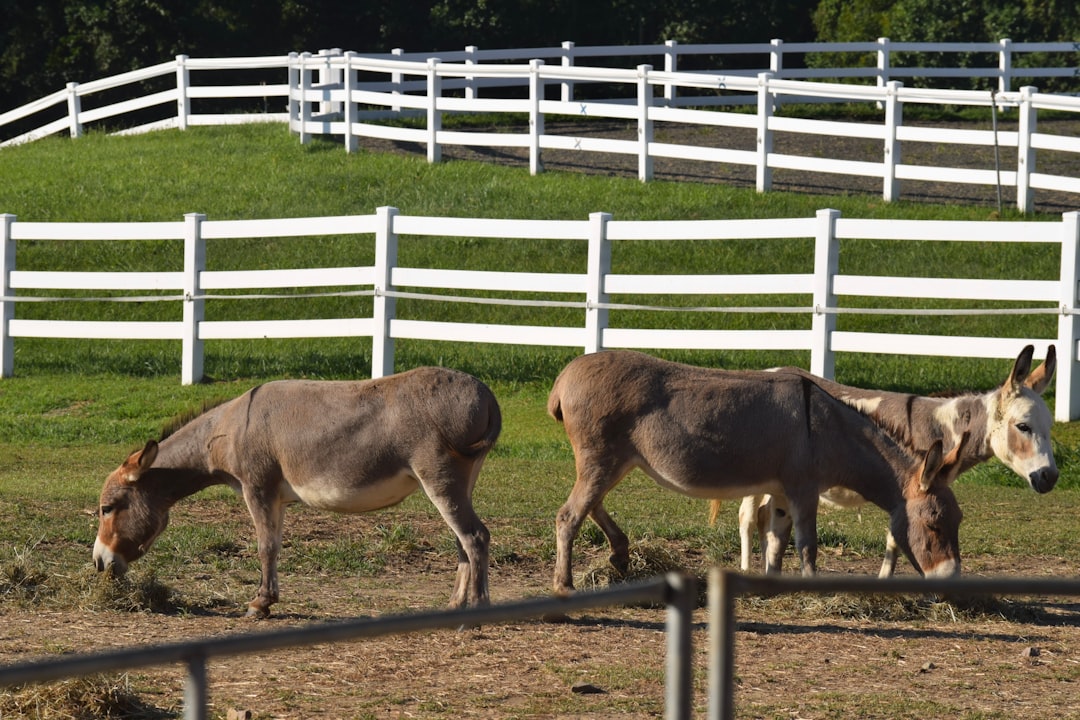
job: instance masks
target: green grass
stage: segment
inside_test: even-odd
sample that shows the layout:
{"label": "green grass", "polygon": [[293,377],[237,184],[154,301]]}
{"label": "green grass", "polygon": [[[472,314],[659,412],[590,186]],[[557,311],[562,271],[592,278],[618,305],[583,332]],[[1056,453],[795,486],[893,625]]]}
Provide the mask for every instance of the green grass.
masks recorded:
{"label": "green grass", "polygon": [[[412,215],[584,219],[593,211],[611,212],[616,219],[694,219],[810,216],[819,208],[834,207],[855,218],[992,219],[987,208],[882,202],[876,197],[768,193],[711,184],[661,182],[556,173],[530,177],[526,168],[459,162],[430,165],[421,158],[345,152],[335,143],[316,140],[304,147],[281,127],[255,125],[113,138],[93,133],[75,142],[57,137],[0,151],[0,210],[28,221],[162,221],[201,211],[213,220],[368,213],[385,204]],[[349,339],[208,342],[205,368],[213,382],[187,387],[179,385],[179,343],[156,341],[19,340],[16,344],[16,377],[0,381],[0,566],[39,556],[60,567],[86,567],[97,521],[89,515],[105,474],[173,417],[206,401],[238,394],[253,384],[277,377],[366,377],[371,371],[371,341]],[[399,340],[397,368],[439,363],[472,372],[493,386],[504,412],[504,430],[475,495],[478,511],[494,526],[493,557],[506,563],[525,556],[549,564],[554,554],[551,521],[573,482],[573,462],[564,433],[544,412],[549,384],[576,349]],[[1062,478],[1053,494],[1038,497],[996,461],[971,470],[957,486],[967,514],[961,535],[966,554],[999,555],[1051,554],[1080,560],[1074,539],[1080,499],[1080,423],[1055,427]],[[840,264],[845,272],[876,272],[887,255],[890,271],[962,276],[1057,277],[1057,257],[970,243],[878,243],[845,240]],[[638,473],[611,494],[607,506],[634,539],[670,539],[699,546],[708,561],[736,562],[735,503],[727,504],[720,529],[707,528],[705,504],[660,490]],[[615,272],[784,272],[804,269],[813,252],[810,241],[797,239],[766,244],[746,241],[622,244],[612,260]],[[411,238],[402,242],[401,262],[417,266],[550,271],[585,266],[584,248],[576,242]],[[1008,361],[841,355],[837,362],[838,379],[856,384],[920,392],[991,388],[1006,377]],[[378,574],[387,555],[430,550],[453,557],[451,537],[419,540],[392,510],[380,523],[381,536],[342,537],[318,549],[296,549],[285,559],[295,571]],[[298,240],[211,241],[207,252],[211,269],[369,264],[374,252],[369,238],[336,237]],[[20,242],[19,268],[177,270],[182,260],[176,242]],[[190,557],[214,557],[212,572],[235,578],[240,598],[248,592],[254,568],[250,536],[175,522],[146,562],[162,578],[189,574]],[[996,319],[844,317],[843,329],[1054,336],[1054,318]],[[579,311],[511,309],[400,301],[400,316],[445,320],[581,325]],[[343,316],[365,311],[364,300],[326,299],[310,306],[290,300],[209,304],[210,319]],[[803,327],[809,319],[790,315],[744,316],[634,312],[612,314],[614,326],[731,327]],[[871,556],[883,551],[884,518],[870,510],[823,515],[822,541]],[[180,313],[172,304],[83,304],[19,306],[19,317],[169,319]],[[692,352],[661,353],[670,358],[725,367],[758,367],[809,362],[807,352]],[[774,304],[775,297],[733,299],[645,299],[650,303]],[[239,501],[222,489],[199,495],[206,507],[236,509]],[[414,495],[399,512],[435,514],[427,500]],[[1000,222],[1055,220],[1057,216],[1019,217],[1009,212]],[[601,541],[588,530],[582,543]]]}

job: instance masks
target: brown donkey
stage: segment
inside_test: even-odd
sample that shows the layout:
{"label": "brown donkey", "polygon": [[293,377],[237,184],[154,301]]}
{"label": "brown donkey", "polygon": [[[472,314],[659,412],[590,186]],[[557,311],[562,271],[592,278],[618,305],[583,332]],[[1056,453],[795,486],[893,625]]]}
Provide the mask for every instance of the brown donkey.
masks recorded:
{"label": "brown donkey", "polygon": [[249,604],[248,615],[265,616],[279,597],[277,562],[281,547],[285,506],[297,502],[340,513],[361,513],[395,505],[421,486],[456,536],[459,562],[451,606],[487,604],[489,531],[473,510],[471,497],[479,471],[501,430],[501,411],[490,389],[471,375],[443,368],[421,368],[384,378],[365,381],[318,381],[288,380],[266,383],[204,413],[159,442],[150,441],[108,476],[100,495],[100,525],[93,553],[96,568],[123,575],[129,563],[144,555],[167,525],[172,504],[212,485],[226,484],[242,495],[254,522],[262,577],[259,592]]}
{"label": "brown donkey", "polygon": [[[1026,345],[1019,354],[1007,378],[999,387],[987,393],[968,393],[946,398],[924,397],[903,393],[855,388],[814,376],[799,368],[788,367],[775,370],[810,379],[831,395],[856,408],[916,453],[925,452],[933,442],[942,441],[945,448],[953,448],[965,434],[970,438],[958,456],[960,473],[995,456],[1039,493],[1049,492],[1055,485],[1059,474],[1053,454],[1051,438],[1052,416],[1041,396],[1049,386],[1056,368],[1056,347],[1050,345],[1043,363],[1032,371],[1033,345]],[[791,535],[791,519],[783,498],[763,495],[745,497],[739,512],[742,570],[749,570],[753,532],[756,527],[762,542],[763,569],[767,572],[780,572],[783,554]],[[834,506],[857,507],[865,501],[856,494],[836,488],[821,495],[822,501]],[[896,543],[887,536],[886,553],[879,576],[886,577],[893,575],[898,557]],[[713,501],[710,516],[714,522],[719,509],[719,501]]]}
{"label": "brown donkey", "polygon": [[572,544],[587,514],[598,524],[610,542],[614,567],[624,571],[628,562],[628,539],[603,508],[603,497],[634,468],[640,468],[660,485],[695,497],[728,499],[756,493],[783,493],[790,502],[798,551],[804,575],[815,573],[818,494],[835,485],[849,488],[890,514],[890,528],[901,548],[926,575],[947,576],[960,571],[958,530],[962,514],[949,485],[958,468],[957,459],[962,443],[944,457],[940,441],[919,457],[908,452],[864,415],[829,395],[809,379],[782,373],[722,371],[675,363],[628,351],[605,351],[576,358],[558,375],[549,397],[548,412],[564,425],[575,455],[577,478],[572,491],[556,518],[557,557],[553,583],[555,593],[572,592]]}

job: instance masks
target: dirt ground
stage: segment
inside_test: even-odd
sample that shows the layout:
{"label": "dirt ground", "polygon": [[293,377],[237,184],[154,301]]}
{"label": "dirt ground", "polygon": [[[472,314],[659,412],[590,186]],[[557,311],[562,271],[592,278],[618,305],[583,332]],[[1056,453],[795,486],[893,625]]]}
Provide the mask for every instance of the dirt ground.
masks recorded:
{"label": "dirt ground", "polygon": [[[1080,716],[1080,602],[1075,598],[1001,600],[972,610],[911,600],[905,606],[843,597],[823,599],[744,599],[737,606],[736,707],[740,718],[1001,718],[1056,719]],[[665,609],[616,607],[574,614],[565,622],[524,621],[464,630],[444,630],[214,660],[209,663],[211,716],[225,718],[230,710],[250,711],[253,718],[646,718],[664,715]],[[338,573],[282,573],[282,599],[269,620],[253,621],[242,617],[244,601],[254,594],[258,576],[253,557],[244,573],[215,576],[194,558],[191,567],[161,581],[193,604],[171,612],[140,612],[94,609],[25,611],[0,605],[0,662],[7,664],[60,653],[98,651],[161,642],[299,627],[309,623],[442,608],[450,593],[454,568],[450,554],[421,549],[395,561],[371,578]],[[133,670],[120,681],[138,704],[121,717],[172,718],[182,707],[184,670],[177,665]],[[490,584],[494,603],[546,595],[552,567],[537,558],[515,558],[492,565]],[[286,550],[377,520],[304,511],[290,514]],[[965,557],[965,572],[982,575],[1042,574],[1059,577],[1080,575],[1080,568],[1057,557],[1027,558],[1032,564],[1013,568],[999,558]],[[706,713],[707,610],[702,606],[694,614],[695,713]],[[824,572],[873,574],[881,560],[826,548],[820,561]],[[603,563],[605,549],[587,547],[575,560],[576,571]],[[446,532],[437,519],[416,520],[420,537],[434,537]],[[173,524],[198,521],[197,509],[177,507]],[[223,519],[243,534],[244,514],[238,506],[234,517]],[[694,550],[677,544],[671,549],[695,564]],[[52,713],[12,715],[2,717],[57,717]]]}
{"label": "dirt ground", "polygon": [[[1080,718],[1080,599],[1030,598],[1002,601],[968,612],[941,603],[937,615],[922,606],[884,613],[881,606],[840,598],[823,603],[746,599],[737,605],[736,706],[739,718],[1023,718],[1027,720]],[[650,718],[664,715],[664,608],[618,607],[575,615],[565,622],[526,621],[474,629],[438,631],[210,661],[211,715],[225,718],[230,710],[250,711],[255,718]],[[174,612],[27,610],[0,604],[0,663],[162,642],[302,626],[307,623],[441,608],[451,594],[453,560],[442,554],[420,552],[394,562],[373,577],[281,572],[282,600],[268,621],[243,619],[242,602],[254,594],[258,576],[253,557],[244,577],[217,576],[196,561],[187,572],[160,580],[184,596],[203,600]],[[184,669],[167,665],[134,670],[121,679],[137,702],[124,717],[176,717],[182,705]],[[535,557],[495,562],[489,579],[494,603],[546,595],[550,586],[551,565]],[[966,574],[1080,576],[1080,567],[1057,557],[1026,557],[1021,567],[997,557],[965,557]],[[656,160],[656,178],[753,186],[753,169],[700,163]],[[807,176],[776,171],[774,190],[881,195],[877,182],[842,176]],[[546,151],[546,169],[637,176],[633,157]],[[810,155],[834,152],[839,143],[851,159],[875,159],[880,151],[875,142],[779,135],[776,152]],[[908,183],[904,199],[967,202],[996,208],[996,191],[989,187]],[[307,514],[289,520],[286,542],[294,546],[333,534],[339,523],[366,523],[374,520]],[[695,715],[706,712],[707,612],[703,607],[694,616]],[[821,559],[823,572],[875,574],[881,559],[825,550]],[[948,152],[954,166],[992,167],[992,156],[965,150],[914,146],[904,152],[909,163]],[[447,146],[443,157],[527,165],[527,157],[517,150],[471,150]],[[657,141],[713,143],[694,128],[661,128]],[[1038,192],[1038,209],[1055,213],[1075,208],[1076,197]],[[633,126],[596,123],[585,132],[632,139]],[[422,154],[421,146],[363,140],[367,149]],[[751,149],[753,135],[724,130],[723,146]],[[1041,169],[1080,175],[1068,159],[1039,161]],[[577,559],[576,570],[603,560],[600,547]],[[418,529],[421,536],[446,532],[436,520]],[[193,513],[177,508],[172,523],[196,521]],[[1061,123],[1054,131],[1075,134],[1080,126]],[[51,717],[49,709],[30,710],[23,717]],[[1004,205],[1013,207],[1015,195],[1005,189]],[[230,522],[246,524],[241,511]]]}

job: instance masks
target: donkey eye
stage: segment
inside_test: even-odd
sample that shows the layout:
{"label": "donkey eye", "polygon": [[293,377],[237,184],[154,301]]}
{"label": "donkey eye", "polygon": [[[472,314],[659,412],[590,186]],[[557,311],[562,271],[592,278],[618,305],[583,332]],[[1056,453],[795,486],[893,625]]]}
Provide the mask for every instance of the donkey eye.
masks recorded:
{"label": "donkey eye", "polygon": [[112,513],[115,509],[113,505],[103,505],[100,509],[100,514],[102,518]]}
{"label": "donkey eye", "polygon": [[1015,426],[1019,431],[1026,434],[1030,434],[1032,430],[1030,426],[1026,423],[1019,423]]}

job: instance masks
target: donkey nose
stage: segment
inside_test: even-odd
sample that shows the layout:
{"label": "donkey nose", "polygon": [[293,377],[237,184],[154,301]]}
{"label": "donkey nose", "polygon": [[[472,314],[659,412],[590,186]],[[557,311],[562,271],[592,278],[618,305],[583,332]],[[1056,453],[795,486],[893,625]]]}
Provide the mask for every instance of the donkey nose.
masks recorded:
{"label": "donkey nose", "polygon": [[1059,470],[1055,467],[1047,467],[1034,472],[1029,477],[1029,483],[1034,490],[1040,493],[1046,493],[1053,489],[1059,477]]}

